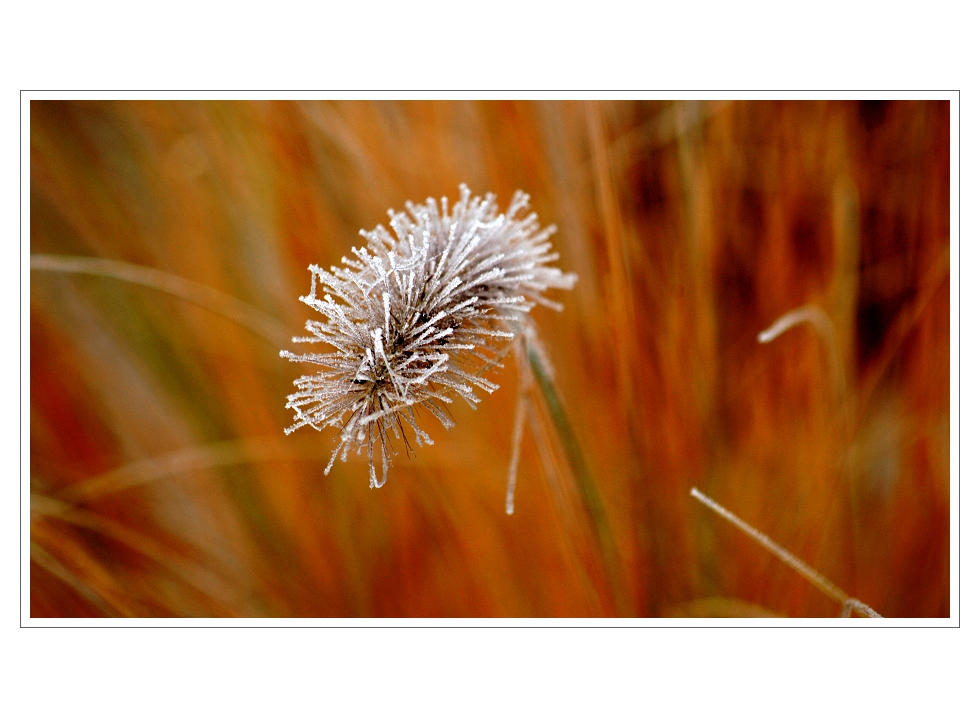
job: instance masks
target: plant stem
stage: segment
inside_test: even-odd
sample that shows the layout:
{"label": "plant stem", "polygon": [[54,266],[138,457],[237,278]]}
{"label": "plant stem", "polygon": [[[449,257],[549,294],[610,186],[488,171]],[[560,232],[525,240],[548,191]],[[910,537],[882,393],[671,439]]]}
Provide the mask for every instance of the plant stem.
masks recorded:
{"label": "plant stem", "polygon": [[585,508],[597,543],[605,572],[611,590],[617,615],[626,615],[627,611],[621,576],[620,561],[600,492],[590,472],[582,450],[575,436],[563,405],[552,382],[533,346],[527,345],[527,353],[530,364],[546,402],[554,426],[561,440],[563,448]]}
{"label": "plant stem", "polygon": [[274,319],[254,307],[231,296],[207,286],[155,268],[114,260],[93,257],[39,254],[31,254],[31,270],[91,275],[110,278],[151,288],[185,300],[223,316],[276,345],[280,345],[289,339],[289,331]]}
{"label": "plant stem", "polygon": [[763,533],[746,522],[724,507],[702,493],[696,488],[692,488],[690,494],[701,503],[738,528],[801,575],[828,597],[841,604],[848,616],[852,607],[867,616],[881,618],[878,613],[865,604],[851,597],[828,579]]}

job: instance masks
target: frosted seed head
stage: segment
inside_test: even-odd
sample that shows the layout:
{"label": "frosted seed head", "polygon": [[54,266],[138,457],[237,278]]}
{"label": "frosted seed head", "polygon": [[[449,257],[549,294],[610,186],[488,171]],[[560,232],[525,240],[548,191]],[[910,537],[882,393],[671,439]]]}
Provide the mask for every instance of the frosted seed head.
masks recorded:
{"label": "frosted seed head", "polygon": [[[560,306],[541,295],[550,288],[571,289],[577,278],[552,266],[557,257],[547,240],[556,228],[541,229],[525,193],[517,191],[505,214],[500,213],[493,194],[473,197],[466,184],[460,186],[460,200],[450,207],[447,198],[416,204],[407,201],[404,212],[387,211],[392,234],[383,226],[359,233],[367,242],[327,272],[311,263],[311,290],[299,300],[327,317],[327,321],[307,323],[308,336],[296,338],[301,342],[324,342],[331,348],[322,354],[279,353],[282,358],[319,365],[322,372],[296,380],[297,392],[287,397],[296,417],[287,434],[306,424],[320,431],[327,426],[343,427],[327,469],[328,473],[338,455],[344,462],[350,449],[367,450],[372,488],[384,485],[392,458],[392,440],[404,422],[413,429],[417,445],[433,443],[417,424],[415,405],[423,407],[448,429],[454,422],[441,407],[460,396],[474,408],[479,399],[473,390],[492,392],[498,387],[480,374],[498,364],[508,343],[530,326],[528,312],[537,303]],[[380,482],[375,465],[379,459],[382,466]]]}

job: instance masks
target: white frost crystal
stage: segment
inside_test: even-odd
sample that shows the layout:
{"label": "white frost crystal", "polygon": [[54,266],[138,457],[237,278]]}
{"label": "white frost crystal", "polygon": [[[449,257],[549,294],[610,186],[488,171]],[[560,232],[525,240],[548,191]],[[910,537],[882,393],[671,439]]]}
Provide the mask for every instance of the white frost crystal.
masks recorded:
{"label": "white frost crystal", "polygon": [[[328,272],[313,264],[310,294],[299,299],[325,316],[325,321],[306,321],[307,336],[293,338],[293,342],[326,343],[333,349],[325,353],[279,353],[282,357],[321,366],[319,373],[296,380],[297,392],[289,396],[287,406],[296,412],[295,423],[285,430],[287,434],[307,424],[318,430],[331,426],[340,428],[339,443],[324,473],[328,473],[338,455],[345,461],[351,448],[367,448],[371,487],[384,485],[393,452],[392,440],[400,437],[410,453],[411,447],[404,426],[409,425],[418,444],[433,442],[417,423],[416,408],[425,408],[448,429],[454,423],[443,407],[458,396],[474,407],[479,400],[474,390],[494,391],[498,386],[483,377],[530,321],[528,311],[538,303],[560,310],[562,306],[541,296],[549,288],[571,289],[577,278],[548,264],[559,258],[548,241],[556,227],[541,229],[535,213],[529,213],[529,195],[517,191],[505,215],[500,213],[493,194],[474,198],[465,184],[460,186],[461,198],[450,210],[445,196],[440,206],[430,197],[424,205],[406,204],[406,212],[388,211],[394,236],[382,226],[361,234],[368,242]],[[375,446],[380,444],[381,480],[377,480]]]}

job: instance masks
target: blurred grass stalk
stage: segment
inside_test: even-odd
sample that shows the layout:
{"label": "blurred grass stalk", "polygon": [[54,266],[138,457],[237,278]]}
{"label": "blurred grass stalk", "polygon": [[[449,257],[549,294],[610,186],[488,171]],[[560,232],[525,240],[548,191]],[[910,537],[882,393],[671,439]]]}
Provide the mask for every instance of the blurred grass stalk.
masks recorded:
{"label": "blurred grass stalk", "polygon": [[276,345],[286,342],[291,333],[284,325],[248,304],[207,286],[170,273],[147,267],[120,261],[88,257],[32,254],[30,258],[31,270],[91,275],[123,281],[157,290],[185,300],[223,316]]}
{"label": "blurred grass stalk", "polygon": [[536,350],[528,343],[527,356],[532,370],[546,403],[553,426],[559,437],[575,482],[588,516],[591,529],[599,549],[605,574],[609,584],[617,614],[621,616],[629,615],[620,559],[611,528],[598,487],[592,475],[556,389]]}

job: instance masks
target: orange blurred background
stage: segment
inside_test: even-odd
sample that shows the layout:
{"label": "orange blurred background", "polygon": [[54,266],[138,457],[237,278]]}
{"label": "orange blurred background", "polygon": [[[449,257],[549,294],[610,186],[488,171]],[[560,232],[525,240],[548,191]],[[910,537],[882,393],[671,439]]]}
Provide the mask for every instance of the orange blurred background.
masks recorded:
{"label": "orange blurred background", "polygon": [[[154,102],[31,101],[31,254],[116,260],[159,270],[231,296],[271,318],[266,336],[186,299],[106,275],[34,269],[31,274],[31,616],[837,616],[842,607],[688,495],[696,486],[886,617],[950,615],[950,283],[950,119],[948,102]],[[334,445],[330,432],[282,433],[292,420],[284,399],[303,368],[277,357],[314,313],[296,299],[309,288],[308,264],[330,266],[361,243],[357,230],[387,222],[386,209],[433,196],[456,201],[460,182],[507,203],[516,189],[526,190],[544,225],[556,223],[559,266],[580,276],[574,291],[553,294],[566,311],[534,310],[568,416],[602,498],[615,546],[615,565],[602,572],[600,553],[553,425],[541,420],[524,440],[513,517],[503,511],[518,377],[513,362],[492,378],[503,386],[473,410],[454,403],[455,429],[430,429],[434,442],[409,459],[400,451],[385,487],[371,491],[362,456],[322,473]],[[755,336],[781,316],[806,304],[821,308],[834,331],[802,324],[764,345]]]}

